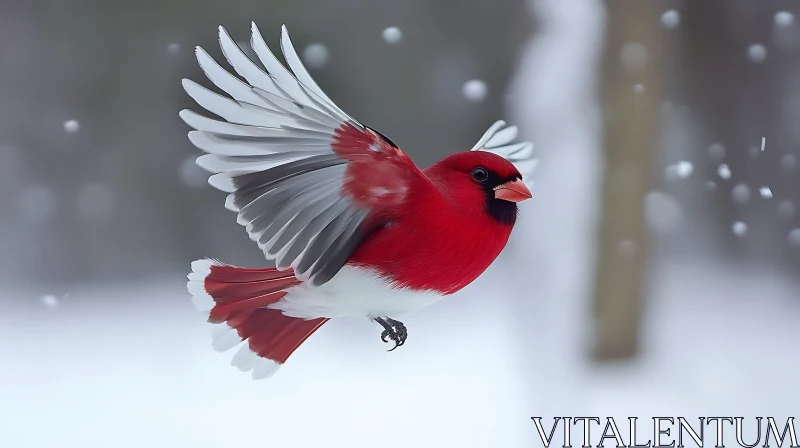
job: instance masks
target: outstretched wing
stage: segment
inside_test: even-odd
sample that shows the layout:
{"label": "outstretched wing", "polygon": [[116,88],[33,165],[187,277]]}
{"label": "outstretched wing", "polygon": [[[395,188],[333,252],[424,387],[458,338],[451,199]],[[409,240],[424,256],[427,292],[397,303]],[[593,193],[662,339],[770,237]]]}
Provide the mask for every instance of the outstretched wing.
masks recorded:
{"label": "outstretched wing", "polygon": [[512,162],[517,168],[523,176],[523,180],[529,181],[531,175],[535,169],[539,160],[533,157],[533,143],[529,142],[525,142],[513,143],[518,134],[518,128],[515,126],[507,126],[506,121],[498,120],[488,129],[472,149],[491,152],[501,156]]}
{"label": "outstretched wing", "polygon": [[195,130],[189,133],[190,142],[208,154],[197,158],[197,164],[214,174],[208,179],[211,186],[229,193],[225,207],[238,213],[238,221],[278,269],[293,267],[298,278],[319,286],[331,279],[347,261],[366,235],[371,216],[384,215],[403,201],[410,182],[422,174],[403,152],[379,133],[365,126],[341,110],[317,85],[304,67],[291,43],[286,28],[282,28],[281,47],[288,69],[274,56],[253,23],[251,46],[266,71],[249,59],[223,27],[219,27],[219,42],[224,56],[241,79],[228,72],[200,47],[195,50],[198,61],[209,80],[229,96],[219,95],[189,80],[183,80],[184,89],[199,105],[226,121],[203,116],[189,110],[180,111],[180,117]]}

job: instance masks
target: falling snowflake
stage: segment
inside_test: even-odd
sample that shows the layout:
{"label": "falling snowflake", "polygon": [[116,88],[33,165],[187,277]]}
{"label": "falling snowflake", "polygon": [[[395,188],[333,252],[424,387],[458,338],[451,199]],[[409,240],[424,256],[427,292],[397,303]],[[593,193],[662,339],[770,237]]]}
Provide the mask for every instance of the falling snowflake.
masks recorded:
{"label": "falling snowflake", "polygon": [[488,88],[485,82],[476,78],[465,83],[462,88],[462,94],[469,100],[473,102],[479,102],[483,100],[486,96],[488,92]]}
{"label": "falling snowflake", "polygon": [[17,197],[17,204],[21,215],[30,221],[35,222],[41,222],[53,215],[56,207],[56,202],[54,194],[50,188],[43,186],[31,186],[21,191]]}
{"label": "falling snowflake", "polygon": [[789,27],[793,25],[795,20],[794,16],[791,12],[783,11],[778,11],[774,17],[774,21],[775,25],[782,28]]}
{"label": "falling snowflake", "polygon": [[393,44],[399,43],[402,39],[402,31],[398,27],[389,27],[383,30],[382,35],[383,39],[386,43]]}
{"label": "falling snowflake", "polygon": [[749,187],[745,184],[738,184],[733,188],[732,193],[732,197],[734,201],[740,204],[744,204],[749,200],[751,196],[751,192]]}
{"label": "falling snowflake", "polygon": [[315,43],[307,46],[303,52],[303,59],[306,65],[313,68],[319,68],[323,66],[328,62],[329,54],[327,47],[320,43]]}
{"label": "falling snowflake", "polygon": [[178,175],[181,181],[187,186],[193,188],[200,188],[206,185],[209,174],[198,166],[196,163],[196,156],[189,156],[181,162],[181,163],[178,167]]}
{"label": "falling snowflake", "polygon": [[792,154],[789,154],[785,155],[781,158],[780,163],[782,167],[783,168],[787,170],[791,170],[795,168],[797,164],[796,156]]}
{"label": "falling snowflake", "polygon": [[745,235],[746,234],[748,229],[747,224],[744,224],[746,223],[739,221],[735,221],[737,222],[734,222],[732,227],[733,233],[737,236],[741,237]]}
{"label": "falling snowflake", "polygon": [[60,304],[60,299],[54,295],[49,294],[41,297],[41,302],[46,306],[51,308],[55,308],[59,306]]}
{"label": "falling snowflake", "polygon": [[728,166],[727,164],[720,164],[718,168],[717,172],[719,176],[723,179],[729,179],[732,175],[731,171]]}
{"label": "falling snowflake", "polygon": [[715,142],[709,146],[708,152],[711,158],[715,160],[720,160],[724,158],[726,151],[724,145],[718,142]]}
{"label": "falling snowflake", "polygon": [[179,44],[177,43],[170,43],[167,47],[167,51],[171,54],[177,54],[179,53],[181,48]]}
{"label": "falling snowflake", "polygon": [[794,203],[788,200],[783,200],[778,205],[778,213],[782,218],[786,219],[790,219],[794,217],[795,213],[795,208]]}
{"label": "falling snowflake", "polygon": [[800,246],[800,228],[794,228],[789,232],[788,239],[790,244],[794,246]]}
{"label": "falling snowflake", "polygon": [[748,49],[747,53],[748,57],[752,62],[759,63],[763,62],[767,56],[767,51],[765,46],[761,44],[752,44]]}
{"label": "falling snowflake", "polygon": [[668,10],[662,14],[661,18],[661,22],[663,27],[669,29],[674,29],[679,25],[680,21],[680,16],[678,12],[674,10]]}
{"label": "falling snowflake", "polygon": [[762,137],[761,146],[761,151],[765,151],[766,139],[765,137]]}
{"label": "falling snowflake", "polygon": [[638,71],[644,68],[648,60],[648,51],[646,46],[639,42],[627,42],[620,48],[620,61],[624,69],[631,71]]}
{"label": "falling snowflake", "polygon": [[683,179],[688,177],[692,174],[693,170],[693,166],[691,162],[686,161],[682,161],[675,164],[669,165],[666,167],[665,172],[667,179],[672,180]]}
{"label": "falling snowflake", "polygon": [[659,191],[652,191],[647,194],[644,199],[644,214],[649,227],[655,232],[659,234],[668,234],[677,228],[680,224],[683,218],[683,212],[680,203],[672,196]]}
{"label": "falling snowflake", "polygon": [[77,120],[73,119],[72,119],[65,121],[63,124],[64,130],[68,133],[76,133],[78,132],[80,128],[80,124]]}
{"label": "falling snowflake", "polygon": [[762,198],[773,198],[773,194],[770,188],[768,187],[762,187],[758,190]]}
{"label": "falling snowflake", "polygon": [[693,170],[693,166],[691,162],[685,161],[681,161],[676,164],[676,172],[680,177],[684,178],[688,177],[692,174]]}

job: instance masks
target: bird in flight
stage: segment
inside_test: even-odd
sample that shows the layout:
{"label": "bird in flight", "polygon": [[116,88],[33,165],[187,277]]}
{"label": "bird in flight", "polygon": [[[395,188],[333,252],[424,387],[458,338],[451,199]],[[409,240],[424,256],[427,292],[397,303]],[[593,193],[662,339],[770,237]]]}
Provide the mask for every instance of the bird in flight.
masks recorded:
{"label": "bird in flight", "polygon": [[421,171],[394,142],[345,113],[319,87],[302,64],[283,26],[280,46],[288,68],[276,58],[253,23],[250,44],[262,67],[245,54],[223,27],[218,28],[221,50],[236,75],[225,69],[200,47],[195,50],[198,61],[207,78],[228,96],[217,94],[186,78],[182,85],[189,96],[216,118],[182,109],[180,116],[193,130],[188,135],[190,142],[206,153],[197,159],[197,164],[211,173],[208,184],[228,194],[224,207],[237,213],[237,220],[275,268],[243,268],[208,259],[193,261],[187,287],[195,304],[215,327],[212,347],[219,352],[239,347],[231,364],[257,379],[271,376],[307,338],[331,318],[358,317],[371,319],[382,326],[381,340],[403,346],[409,333],[396,315],[418,310],[462,289],[483,273],[505,247],[517,217],[518,203],[532,197],[521,177],[536,165],[531,142],[514,143],[518,129],[500,120],[490,127],[471,150],[454,154]]}

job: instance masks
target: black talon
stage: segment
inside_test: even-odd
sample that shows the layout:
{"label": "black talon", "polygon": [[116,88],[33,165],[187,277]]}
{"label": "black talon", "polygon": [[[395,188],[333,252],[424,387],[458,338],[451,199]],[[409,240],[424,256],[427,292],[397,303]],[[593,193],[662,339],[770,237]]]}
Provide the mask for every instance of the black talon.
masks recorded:
{"label": "black talon", "polygon": [[387,351],[392,351],[398,347],[404,345],[407,338],[407,330],[403,323],[393,319],[387,318],[375,318],[374,320],[382,326],[384,330],[381,334],[381,340],[386,343],[388,343],[387,337],[388,338],[395,342],[395,346]]}
{"label": "black talon", "polygon": [[395,330],[397,337],[398,341],[397,342],[397,346],[403,346],[408,336],[407,330],[405,326],[402,322],[392,319],[387,319],[390,324],[391,324]]}
{"label": "black talon", "polygon": [[390,336],[390,334],[389,330],[384,330],[381,334],[381,340],[385,343],[389,342],[388,341],[386,338]]}

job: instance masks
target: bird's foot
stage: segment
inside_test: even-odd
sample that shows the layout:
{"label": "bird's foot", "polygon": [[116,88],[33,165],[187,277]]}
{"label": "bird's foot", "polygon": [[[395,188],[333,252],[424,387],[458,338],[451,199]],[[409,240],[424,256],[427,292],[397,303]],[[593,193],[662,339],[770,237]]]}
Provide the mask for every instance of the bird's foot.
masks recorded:
{"label": "bird's foot", "polygon": [[389,342],[388,338],[394,341],[395,345],[393,348],[387,351],[392,351],[398,347],[404,345],[407,338],[407,330],[403,323],[390,318],[375,318],[374,320],[382,326],[384,330],[381,334],[381,339],[384,343]]}

